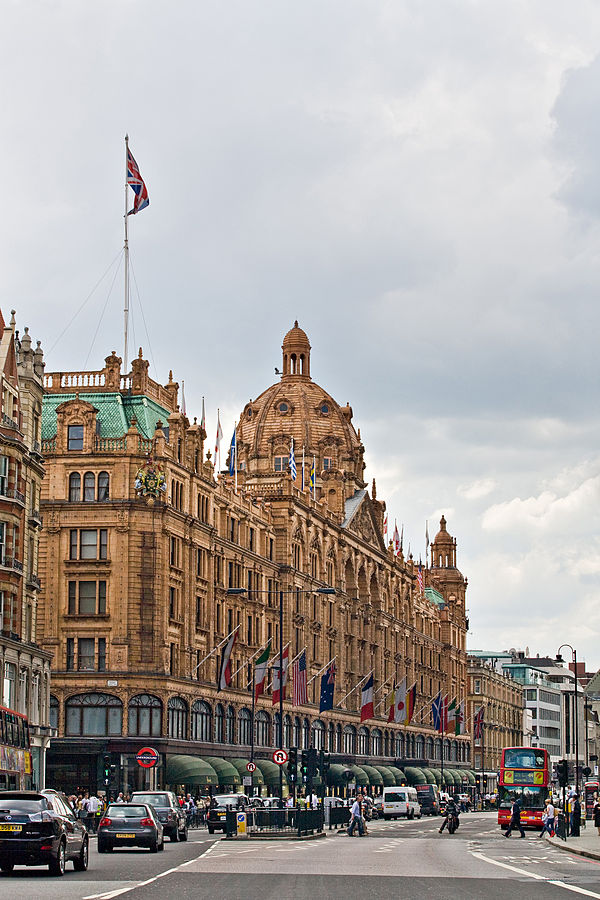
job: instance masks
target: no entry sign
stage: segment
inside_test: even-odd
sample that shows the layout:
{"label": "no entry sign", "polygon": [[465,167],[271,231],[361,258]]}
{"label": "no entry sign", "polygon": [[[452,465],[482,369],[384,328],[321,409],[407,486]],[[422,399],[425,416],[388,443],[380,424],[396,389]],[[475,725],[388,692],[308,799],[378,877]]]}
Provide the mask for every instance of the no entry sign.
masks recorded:
{"label": "no entry sign", "polygon": [[136,760],[139,765],[144,768],[150,768],[155,767],[159,759],[159,755],[156,749],[151,747],[144,747],[136,754]]}
{"label": "no entry sign", "polygon": [[272,758],[275,763],[280,766],[285,764],[288,760],[288,755],[286,751],[281,749],[278,749],[273,752]]}

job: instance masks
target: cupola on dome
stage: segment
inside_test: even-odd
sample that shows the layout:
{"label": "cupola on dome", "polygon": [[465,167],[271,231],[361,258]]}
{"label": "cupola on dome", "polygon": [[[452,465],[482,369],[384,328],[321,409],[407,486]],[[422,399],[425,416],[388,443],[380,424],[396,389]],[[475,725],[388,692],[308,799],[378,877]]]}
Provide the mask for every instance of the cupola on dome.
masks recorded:
{"label": "cupola on dome", "polygon": [[283,377],[300,377],[310,378],[310,353],[311,347],[307,336],[303,329],[300,328],[296,319],[293,328],[288,331],[284,338],[282,346],[283,356]]}

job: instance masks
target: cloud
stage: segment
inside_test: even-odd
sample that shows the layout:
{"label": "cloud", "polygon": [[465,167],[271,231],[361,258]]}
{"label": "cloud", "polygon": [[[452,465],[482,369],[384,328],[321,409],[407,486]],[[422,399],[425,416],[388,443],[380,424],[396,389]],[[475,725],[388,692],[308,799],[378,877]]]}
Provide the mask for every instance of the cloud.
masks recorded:
{"label": "cloud", "polygon": [[487,496],[495,489],[496,483],[494,479],[488,478],[484,478],[475,481],[467,485],[459,485],[457,488],[457,493],[469,500],[477,500]]}

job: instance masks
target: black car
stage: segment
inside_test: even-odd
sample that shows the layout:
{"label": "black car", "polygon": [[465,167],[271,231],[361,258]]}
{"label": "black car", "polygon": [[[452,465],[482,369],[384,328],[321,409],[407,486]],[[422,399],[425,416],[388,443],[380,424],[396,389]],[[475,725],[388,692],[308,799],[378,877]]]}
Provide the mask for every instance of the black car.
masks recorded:
{"label": "black car", "polygon": [[0,791],[0,869],[4,874],[12,872],[15,865],[35,866],[48,865],[51,875],[64,876],[66,860],[72,860],[76,870],[83,871],[88,867],[89,842],[87,830],[82,822],[76,818],[65,796],[57,792],[17,791]]}
{"label": "black car", "polygon": [[207,825],[209,834],[213,834],[215,830],[219,830],[226,831],[226,816],[228,808],[235,810],[245,810],[249,805],[249,799],[246,795],[238,793],[214,795],[211,799],[207,817]]}
{"label": "black car", "polygon": [[188,828],[186,810],[180,806],[174,793],[170,791],[146,791],[144,792],[133,792],[130,803],[141,803],[153,806],[163,827],[165,834],[169,836],[171,841],[188,841]]}
{"label": "black car", "polygon": [[146,847],[153,853],[164,850],[164,832],[157,813],[151,805],[139,803],[125,803],[117,804],[113,803],[109,805],[99,823],[97,848],[99,853],[104,853],[120,846],[131,847],[135,846]]}

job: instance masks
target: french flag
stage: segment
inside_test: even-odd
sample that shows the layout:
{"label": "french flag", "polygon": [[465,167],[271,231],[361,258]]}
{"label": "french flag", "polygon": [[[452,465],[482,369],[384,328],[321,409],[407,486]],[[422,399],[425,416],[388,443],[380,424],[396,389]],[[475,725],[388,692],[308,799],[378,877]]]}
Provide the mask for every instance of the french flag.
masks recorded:
{"label": "french flag", "polygon": [[373,690],[374,678],[372,672],[361,690],[361,722],[374,718]]}

